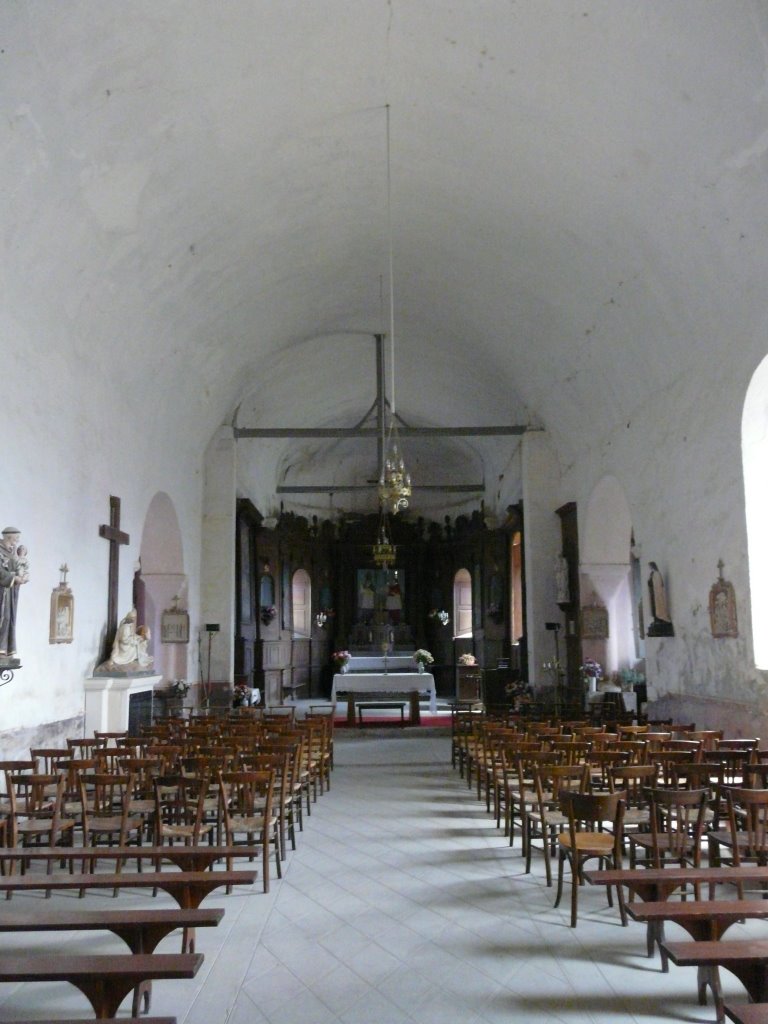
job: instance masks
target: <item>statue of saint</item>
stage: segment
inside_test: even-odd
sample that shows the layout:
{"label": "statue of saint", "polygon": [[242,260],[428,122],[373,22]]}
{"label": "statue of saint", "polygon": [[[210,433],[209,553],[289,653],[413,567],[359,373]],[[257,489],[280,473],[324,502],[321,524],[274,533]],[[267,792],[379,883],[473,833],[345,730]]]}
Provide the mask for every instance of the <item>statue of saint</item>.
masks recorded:
{"label": "statue of saint", "polygon": [[16,657],[16,619],[20,586],[29,581],[29,564],[26,547],[19,544],[20,532],[16,527],[7,527],[2,532],[0,543],[0,657],[11,658]]}
{"label": "statue of saint", "polygon": [[648,581],[652,621],[648,628],[647,633],[648,637],[659,636],[674,636],[674,631],[667,601],[666,591],[663,577],[655,562],[648,562],[651,571]]}
{"label": "statue of saint", "polygon": [[151,636],[149,628],[145,626],[136,627],[137,612],[133,607],[121,621],[118,626],[109,659],[97,667],[95,675],[107,675],[114,671],[121,675],[129,675],[135,673],[145,673],[152,669],[153,657],[148,654],[148,646]]}

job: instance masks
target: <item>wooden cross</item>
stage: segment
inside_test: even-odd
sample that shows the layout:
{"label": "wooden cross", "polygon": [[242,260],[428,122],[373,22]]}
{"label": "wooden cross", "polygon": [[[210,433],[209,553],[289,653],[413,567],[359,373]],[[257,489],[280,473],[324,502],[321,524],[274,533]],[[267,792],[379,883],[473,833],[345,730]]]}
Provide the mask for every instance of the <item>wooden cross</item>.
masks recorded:
{"label": "wooden cross", "polygon": [[119,546],[129,544],[130,536],[120,530],[120,509],[121,501],[119,497],[110,496],[110,520],[108,525],[99,525],[99,535],[108,540],[110,545],[109,558],[107,631],[106,629],[104,660],[109,657],[113,640],[117,629],[117,613],[119,570]]}

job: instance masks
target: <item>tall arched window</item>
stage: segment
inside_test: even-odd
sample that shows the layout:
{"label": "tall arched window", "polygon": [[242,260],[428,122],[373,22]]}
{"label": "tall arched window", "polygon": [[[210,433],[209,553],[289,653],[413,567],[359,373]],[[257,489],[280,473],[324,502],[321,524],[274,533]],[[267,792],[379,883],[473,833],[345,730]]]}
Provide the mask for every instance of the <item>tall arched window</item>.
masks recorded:
{"label": "tall arched window", "polygon": [[308,573],[303,569],[299,569],[292,575],[292,612],[293,632],[294,636],[307,637],[311,636],[311,581]]}
{"label": "tall arched window", "polygon": [[768,631],[764,628],[768,611],[768,533],[765,514],[768,500],[768,382],[768,356],[755,371],[747,391],[742,416],[742,451],[745,497],[745,508],[748,550],[753,646],[756,667],[768,670]]}
{"label": "tall arched window", "polygon": [[454,636],[458,638],[472,637],[472,581],[470,572],[466,569],[459,569],[454,578],[453,597],[454,611],[453,609]]}

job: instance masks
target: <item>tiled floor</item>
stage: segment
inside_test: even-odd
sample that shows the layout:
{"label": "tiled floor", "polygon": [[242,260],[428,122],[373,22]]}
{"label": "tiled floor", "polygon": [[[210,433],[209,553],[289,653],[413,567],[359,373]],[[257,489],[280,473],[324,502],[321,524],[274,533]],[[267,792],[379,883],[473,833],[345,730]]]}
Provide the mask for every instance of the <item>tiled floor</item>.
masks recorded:
{"label": "tiled floor", "polygon": [[[672,967],[666,976],[644,956],[644,928],[634,922],[622,930],[617,912],[606,907],[604,891],[586,886],[580,895],[580,923],[575,931],[568,928],[568,908],[552,909],[554,891],[545,886],[539,859],[532,875],[524,875],[518,844],[512,850],[449,764],[449,737],[432,730],[375,730],[362,733],[337,731],[333,790],[318,801],[284,873],[265,897],[258,883],[251,892],[212,896],[204,905],[226,908],[221,926],[198,931],[198,950],[206,954],[202,969],[195,981],[156,983],[152,1013],[173,1015],[187,1024],[406,1024],[474,1024],[517,1021],[612,1022],[712,1021],[713,1010],[696,1004],[694,970]],[[89,1015],[86,1001],[69,985],[0,985],[0,1021]],[[24,949],[123,953],[122,943],[109,937],[79,934],[72,937],[25,938]],[[111,896],[94,894],[79,902],[74,896],[56,896],[47,906],[114,908]],[[166,898],[123,893],[121,905],[164,905]],[[730,975],[724,975],[725,992],[744,1002],[744,991]],[[37,896],[15,897],[10,906],[40,906]],[[159,951],[178,951],[178,935],[163,942]],[[18,938],[1,937],[0,949],[19,948]],[[755,934],[754,928],[736,926],[733,936]],[[670,937],[685,937],[670,927]]]}

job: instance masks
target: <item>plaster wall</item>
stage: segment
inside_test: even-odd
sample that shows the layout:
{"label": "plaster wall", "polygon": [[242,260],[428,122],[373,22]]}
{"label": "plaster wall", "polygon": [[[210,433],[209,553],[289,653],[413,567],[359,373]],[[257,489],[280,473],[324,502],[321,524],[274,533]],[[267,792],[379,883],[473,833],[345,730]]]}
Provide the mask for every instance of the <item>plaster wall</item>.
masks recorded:
{"label": "plaster wall", "polygon": [[[690,373],[679,377],[630,418],[589,449],[582,451],[565,476],[565,487],[585,505],[594,486],[606,472],[615,475],[626,494],[645,581],[650,560],[655,560],[665,577],[675,637],[645,639],[649,699],[660,701],[655,710],[674,712],[680,720],[715,721],[724,729],[760,714],[768,707],[768,691],[762,674],[754,666],[749,608],[749,586],[741,450],[741,414],[748,381],[763,354],[758,341],[740,351],[732,350],[726,371],[719,360],[701,360]],[[709,589],[717,579],[719,558],[725,563],[724,576],[735,586],[740,636],[734,639],[712,638],[708,610]],[[646,625],[651,619],[646,585],[642,591]]]}
{"label": "plaster wall", "polygon": [[[7,736],[46,736],[52,723],[78,721],[84,710],[83,682],[99,661],[106,627],[109,544],[99,536],[99,525],[108,522],[110,494],[121,497],[121,527],[131,538],[120,550],[118,617],[131,608],[133,568],[139,557],[144,520],[154,494],[166,490],[178,512],[180,534],[190,579],[188,602],[197,617],[201,508],[199,451],[175,431],[170,403],[143,403],[99,362],[97,339],[91,338],[94,356],[83,362],[76,355],[83,338],[74,339],[65,316],[54,326],[36,310],[24,306],[28,298],[22,288],[14,292],[10,275],[0,303],[0,329],[10,342],[4,379],[11,380],[0,414],[0,426],[6,441],[0,495],[2,526],[17,525],[29,550],[31,577],[19,596],[18,650],[22,665],[11,682],[0,688],[0,753],[5,752]],[[49,645],[50,598],[60,579],[59,565],[69,565],[68,582],[75,598],[73,643]],[[12,319],[7,312],[12,306],[19,314]],[[182,666],[186,676],[194,660]],[[175,446],[162,441],[176,436]]]}
{"label": "plaster wall", "polygon": [[[542,662],[555,658],[554,633],[545,630],[545,621],[562,621],[562,614],[557,605],[553,567],[561,548],[560,522],[554,510],[561,504],[558,500],[560,471],[556,455],[545,432],[532,432],[524,435],[522,446],[522,476],[525,525],[526,608],[529,675],[529,680],[533,685],[553,682],[542,669]],[[561,649],[561,662],[565,654]]]}

